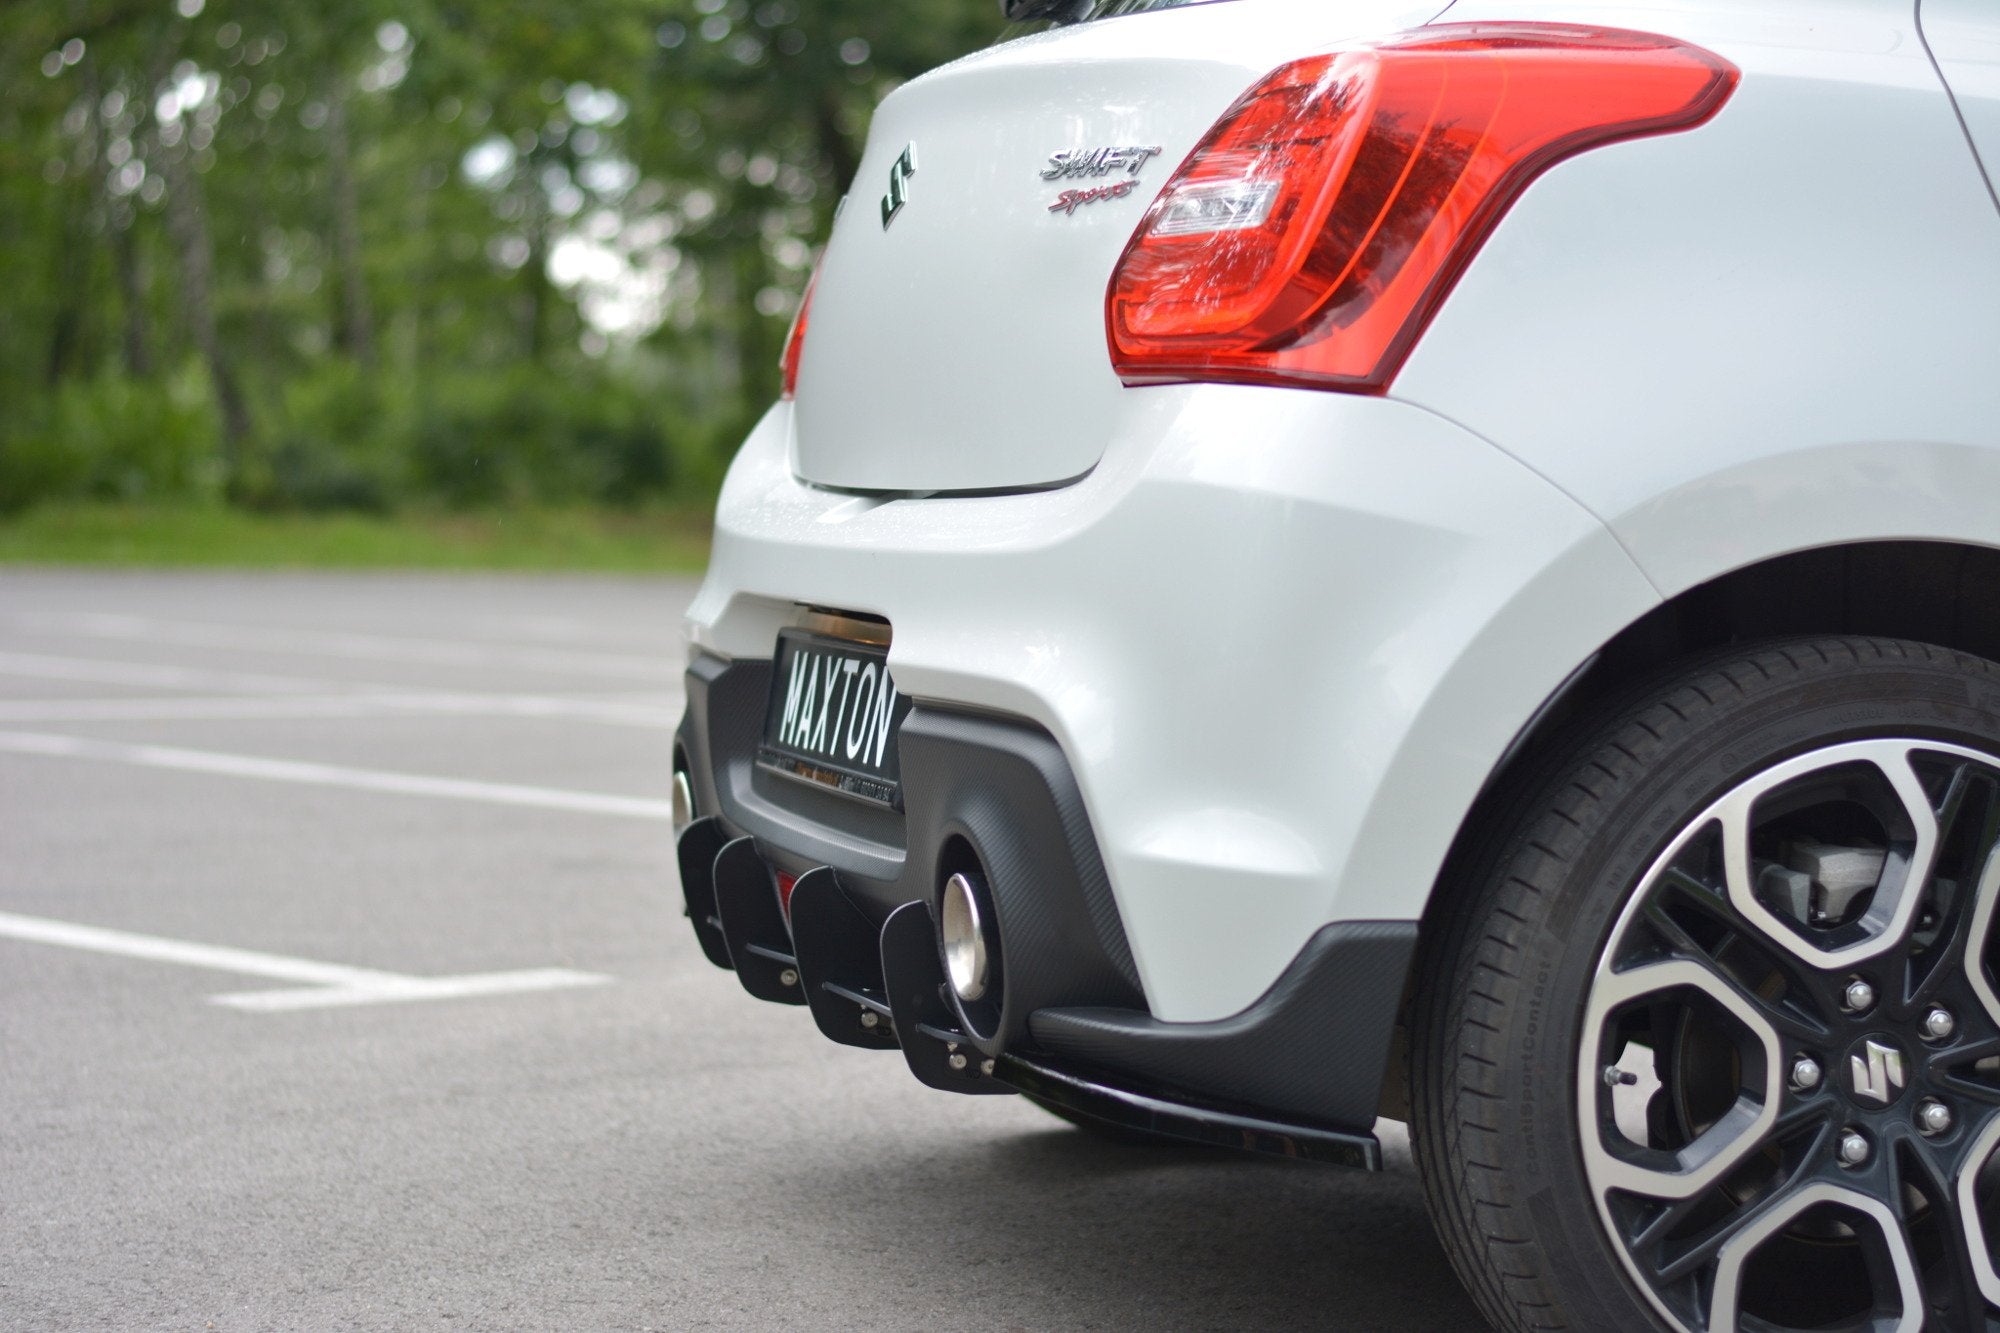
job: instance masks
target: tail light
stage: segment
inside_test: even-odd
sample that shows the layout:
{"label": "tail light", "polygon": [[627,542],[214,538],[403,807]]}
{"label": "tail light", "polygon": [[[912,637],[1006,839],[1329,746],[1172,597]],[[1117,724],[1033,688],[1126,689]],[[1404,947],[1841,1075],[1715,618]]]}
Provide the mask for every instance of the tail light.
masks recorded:
{"label": "tail light", "polygon": [[820,270],[817,262],[809,278],[801,304],[788,331],[780,363],[782,378],[781,396],[788,401],[794,397],[803,345],[807,331],[812,301]]}
{"label": "tail light", "polygon": [[1248,91],[1193,150],[1146,215],[1115,269],[1106,303],[1113,366],[1127,384],[1200,379],[1288,384],[1383,392],[1454,281],[1516,196],[1534,177],[1559,160],[1607,142],[1692,128],[1714,115],[1734,89],[1739,71],[1710,52],[1651,34],[1557,24],[1481,23],[1440,26],[1283,66]]}

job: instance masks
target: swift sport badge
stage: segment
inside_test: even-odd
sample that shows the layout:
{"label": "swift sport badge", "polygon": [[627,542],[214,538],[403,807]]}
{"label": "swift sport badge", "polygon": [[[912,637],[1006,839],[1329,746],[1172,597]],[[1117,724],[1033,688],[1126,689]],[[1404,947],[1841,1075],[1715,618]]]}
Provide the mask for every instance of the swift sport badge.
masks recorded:
{"label": "swift sport badge", "polygon": [[1065,190],[1048,207],[1048,211],[1072,215],[1079,206],[1109,199],[1121,198],[1135,191],[1139,172],[1149,160],[1163,152],[1161,146],[1109,146],[1097,148],[1061,150],[1051,154],[1040,175],[1043,180],[1098,179],[1121,172],[1122,178],[1105,184]]}
{"label": "swift sport badge", "polygon": [[886,230],[907,201],[910,178],[916,174],[917,168],[914,142],[909,143],[890,167],[888,192],[880,201],[882,227]]}

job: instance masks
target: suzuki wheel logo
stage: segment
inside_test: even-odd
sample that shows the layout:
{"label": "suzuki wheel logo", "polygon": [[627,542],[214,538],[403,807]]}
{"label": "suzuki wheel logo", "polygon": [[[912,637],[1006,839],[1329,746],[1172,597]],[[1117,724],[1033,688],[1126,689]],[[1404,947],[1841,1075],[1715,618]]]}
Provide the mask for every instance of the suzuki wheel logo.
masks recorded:
{"label": "suzuki wheel logo", "polygon": [[1850,1055],[1850,1076],[1854,1095],[1887,1106],[1906,1085],[1905,1061],[1901,1051],[1871,1038]]}
{"label": "suzuki wheel logo", "polygon": [[914,144],[910,143],[890,167],[888,192],[880,201],[882,225],[885,231],[907,201],[910,178],[917,172],[917,166]]}

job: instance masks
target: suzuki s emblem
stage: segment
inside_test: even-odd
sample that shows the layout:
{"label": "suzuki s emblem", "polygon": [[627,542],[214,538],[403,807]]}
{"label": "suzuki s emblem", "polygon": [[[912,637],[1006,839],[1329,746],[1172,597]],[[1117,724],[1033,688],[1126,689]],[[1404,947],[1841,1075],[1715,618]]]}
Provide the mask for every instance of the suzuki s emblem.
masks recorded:
{"label": "suzuki s emblem", "polygon": [[910,178],[917,172],[917,166],[914,143],[907,145],[891,166],[889,176],[889,188],[880,204],[882,225],[885,231],[907,201]]}
{"label": "suzuki s emblem", "polygon": [[1850,1075],[1854,1095],[1887,1106],[1907,1084],[1903,1052],[1892,1046],[1870,1039],[1850,1055]]}

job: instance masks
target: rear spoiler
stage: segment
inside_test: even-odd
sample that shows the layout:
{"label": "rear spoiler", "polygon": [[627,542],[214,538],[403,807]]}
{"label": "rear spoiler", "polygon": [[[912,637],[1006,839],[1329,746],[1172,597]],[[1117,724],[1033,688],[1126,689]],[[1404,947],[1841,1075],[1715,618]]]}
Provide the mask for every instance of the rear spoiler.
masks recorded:
{"label": "rear spoiler", "polygon": [[1060,26],[1082,21],[1093,7],[1093,0],[1000,0],[1000,7],[1004,17],[1010,22],[1049,21]]}

